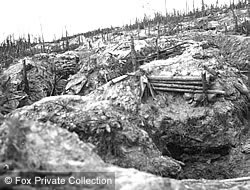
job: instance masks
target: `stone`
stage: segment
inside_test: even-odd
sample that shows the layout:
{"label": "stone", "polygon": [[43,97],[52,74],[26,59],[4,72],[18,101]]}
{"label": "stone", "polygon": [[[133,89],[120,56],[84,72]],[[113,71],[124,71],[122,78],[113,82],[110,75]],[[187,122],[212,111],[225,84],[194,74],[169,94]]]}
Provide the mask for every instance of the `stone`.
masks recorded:
{"label": "stone", "polygon": [[194,94],[192,93],[184,93],[183,98],[187,101],[188,101],[194,97]]}

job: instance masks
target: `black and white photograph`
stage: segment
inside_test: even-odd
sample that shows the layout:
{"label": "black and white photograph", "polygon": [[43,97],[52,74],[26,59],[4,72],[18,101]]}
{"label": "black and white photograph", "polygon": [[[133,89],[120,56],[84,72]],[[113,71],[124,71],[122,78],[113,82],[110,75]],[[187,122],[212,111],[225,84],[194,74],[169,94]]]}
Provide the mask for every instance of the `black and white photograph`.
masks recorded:
{"label": "black and white photograph", "polygon": [[250,190],[250,0],[17,0],[0,0],[0,190]]}

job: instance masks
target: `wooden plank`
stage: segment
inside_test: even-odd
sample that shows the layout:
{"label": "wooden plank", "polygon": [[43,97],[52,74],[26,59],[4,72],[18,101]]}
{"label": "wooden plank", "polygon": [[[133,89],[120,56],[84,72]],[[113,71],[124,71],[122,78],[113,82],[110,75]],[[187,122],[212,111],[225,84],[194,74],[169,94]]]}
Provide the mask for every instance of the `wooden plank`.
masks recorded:
{"label": "wooden plank", "polygon": [[157,76],[148,76],[149,80],[159,80],[174,81],[201,81],[202,83],[202,78],[200,77],[182,76],[176,77]]}
{"label": "wooden plank", "polygon": [[151,83],[157,83],[168,84],[172,84],[187,85],[191,85],[195,86],[194,85],[198,86],[202,86],[202,81],[172,81],[158,80],[150,80]]}
{"label": "wooden plank", "polygon": [[127,78],[129,76],[127,75],[122,75],[122,76],[112,79],[111,82],[113,84],[115,84]]}
{"label": "wooden plank", "polygon": [[[162,91],[171,92],[175,92],[190,93],[195,93],[202,94],[203,92],[203,90],[199,90],[183,89],[172,88],[160,87],[153,87],[154,90]],[[210,94],[216,94],[225,95],[226,93],[225,91],[217,90],[208,90],[207,93]]]}
{"label": "wooden plank", "polygon": [[199,90],[203,90],[203,87],[199,86],[190,85],[186,85],[172,84],[156,83],[151,83],[153,86],[158,87],[165,87],[170,88],[185,89],[192,89]]}
{"label": "wooden plank", "polygon": [[239,73],[246,74],[250,73],[250,72],[246,70],[244,71],[239,71]]}

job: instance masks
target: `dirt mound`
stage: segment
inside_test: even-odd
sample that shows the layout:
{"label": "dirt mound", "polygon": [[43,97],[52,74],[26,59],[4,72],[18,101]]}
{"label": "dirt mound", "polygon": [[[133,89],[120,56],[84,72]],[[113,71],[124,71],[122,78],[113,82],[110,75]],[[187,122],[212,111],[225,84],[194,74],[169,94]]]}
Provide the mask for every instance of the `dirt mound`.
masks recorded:
{"label": "dirt mound", "polygon": [[[135,114],[137,111],[137,104],[133,98],[137,98],[136,94],[131,94],[132,89],[129,89],[129,85],[134,86],[133,79],[131,79],[110,87],[110,89],[101,93],[101,95],[93,94],[85,97],[75,96],[62,96],[47,98],[37,102],[31,106],[16,110],[12,115],[16,117],[26,118],[36,120],[44,123],[51,122],[60,127],[65,128],[72,132],[76,132],[82,141],[94,144],[97,152],[104,161],[124,167],[133,167],[140,170],[164,176],[175,176],[179,173],[181,168],[178,161],[171,158],[162,156],[160,151],[156,147],[146,132],[138,127],[140,120],[137,119]],[[109,93],[111,89],[113,89],[112,94]]]}

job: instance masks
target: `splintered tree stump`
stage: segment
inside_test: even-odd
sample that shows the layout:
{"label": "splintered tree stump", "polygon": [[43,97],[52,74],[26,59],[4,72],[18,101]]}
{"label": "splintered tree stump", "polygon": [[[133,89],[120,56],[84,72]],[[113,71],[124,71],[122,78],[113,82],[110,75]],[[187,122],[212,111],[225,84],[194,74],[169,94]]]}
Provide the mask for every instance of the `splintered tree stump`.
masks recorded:
{"label": "splintered tree stump", "polygon": [[207,92],[208,88],[206,78],[206,72],[205,71],[201,73],[202,78],[203,88],[204,100],[205,106],[208,102],[208,93]]}
{"label": "splintered tree stump", "polygon": [[26,61],[24,58],[23,63],[23,75],[24,89],[24,93],[25,91],[27,95],[28,94],[29,96],[30,92],[29,87],[29,83],[27,77]]}
{"label": "splintered tree stump", "polygon": [[56,72],[56,68],[54,60],[52,62],[51,72],[53,75],[53,82],[52,86],[53,84],[52,89],[50,95],[51,96],[55,95],[55,92],[57,83]]}
{"label": "splintered tree stump", "polygon": [[133,67],[133,71],[135,72],[137,68],[136,53],[134,43],[134,39],[132,35],[131,36],[131,56]]}

